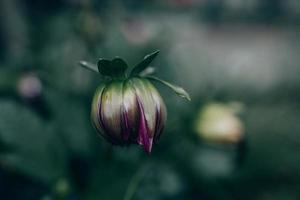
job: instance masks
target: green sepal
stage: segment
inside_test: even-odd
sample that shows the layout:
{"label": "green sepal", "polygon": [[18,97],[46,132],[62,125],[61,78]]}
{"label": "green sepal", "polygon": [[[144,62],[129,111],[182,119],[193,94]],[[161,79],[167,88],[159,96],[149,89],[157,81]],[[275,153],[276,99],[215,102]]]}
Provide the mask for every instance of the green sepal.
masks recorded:
{"label": "green sepal", "polygon": [[191,101],[190,95],[185,91],[182,87],[176,86],[170,83],[160,79],[154,76],[146,76],[145,78],[159,82],[167,86],[173,90],[177,95],[190,101]]}
{"label": "green sepal", "polygon": [[79,64],[83,67],[92,71],[99,73],[98,68],[95,64],[90,63],[86,61],[79,61]]}
{"label": "green sepal", "polygon": [[143,60],[133,68],[130,74],[130,76],[138,75],[140,73],[146,69],[152,61],[153,61],[160,51],[158,50],[154,52],[145,56]]}
{"label": "green sepal", "polygon": [[128,67],[125,61],[120,58],[117,57],[112,60],[112,61],[105,59],[100,58],[97,64],[98,65],[98,69],[100,73],[101,74],[105,76],[116,77],[124,77],[125,75],[126,70]]}

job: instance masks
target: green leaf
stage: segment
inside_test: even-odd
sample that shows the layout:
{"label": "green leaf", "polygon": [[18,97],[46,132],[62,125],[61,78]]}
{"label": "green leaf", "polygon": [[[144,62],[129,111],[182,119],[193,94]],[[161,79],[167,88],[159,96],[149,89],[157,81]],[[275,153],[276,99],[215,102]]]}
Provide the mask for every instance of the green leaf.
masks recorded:
{"label": "green leaf", "polygon": [[47,123],[27,107],[15,102],[7,100],[0,100],[0,137],[2,142],[8,145],[11,149],[7,152],[1,155],[1,161],[5,162],[6,166],[7,167],[26,175],[45,181],[55,180],[56,178],[64,175],[67,168],[65,160],[66,160],[66,148],[62,142],[58,134],[61,134],[53,123]]}
{"label": "green leaf", "polygon": [[159,82],[167,86],[173,90],[177,95],[190,101],[191,101],[191,99],[189,95],[182,87],[176,86],[170,83],[165,81],[153,76],[148,76],[145,78]]}
{"label": "green leaf", "polygon": [[138,75],[141,72],[147,68],[152,61],[153,61],[160,51],[158,50],[154,52],[145,56],[143,60],[144,61],[142,61],[134,67],[132,71],[131,72],[130,76]]}
{"label": "green leaf", "polygon": [[123,59],[117,57],[112,60],[112,61],[105,59],[99,59],[99,60],[97,64],[98,65],[98,69],[100,73],[101,74],[105,76],[116,77],[120,77],[125,76],[126,69],[128,68],[128,67],[126,63]]}
{"label": "green leaf", "polygon": [[95,72],[99,73],[98,68],[95,64],[90,63],[86,61],[79,61],[79,64],[83,67]]}

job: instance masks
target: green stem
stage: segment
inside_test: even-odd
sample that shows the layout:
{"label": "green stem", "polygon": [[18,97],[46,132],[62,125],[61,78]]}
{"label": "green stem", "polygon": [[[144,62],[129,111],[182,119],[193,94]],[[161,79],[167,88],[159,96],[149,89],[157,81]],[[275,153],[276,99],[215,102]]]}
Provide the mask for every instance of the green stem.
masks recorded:
{"label": "green stem", "polygon": [[149,167],[150,166],[146,163],[144,164],[143,164],[135,174],[134,174],[129,183],[125,193],[124,198],[123,200],[128,200],[132,199],[132,198],[136,191],[139,185],[139,184],[147,171]]}

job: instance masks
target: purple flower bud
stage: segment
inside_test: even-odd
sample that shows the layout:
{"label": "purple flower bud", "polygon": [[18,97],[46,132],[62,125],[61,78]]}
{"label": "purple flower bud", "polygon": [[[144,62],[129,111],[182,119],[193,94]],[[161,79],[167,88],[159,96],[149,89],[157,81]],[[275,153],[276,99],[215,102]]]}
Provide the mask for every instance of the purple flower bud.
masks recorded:
{"label": "purple flower bud", "polygon": [[163,100],[158,92],[149,80],[136,77],[121,81],[120,80],[114,81],[99,87],[93,99],[91,116],[93,124],[97,131],[106,139],[113,144],[122,145],[126,145],[134,143],[141,145],[146,152],[150,153],[152,148],[153,143],[157,142],[163,130],[166,120],[166,108]]}
{"label": "purple flower bud", "polygon": [[128,145],[133,143],[141,145],[147,153],[151,153],[152,145],[158,141],[165,125],[167,112],[164,102],[157,90],[150,81],[156,81],[170,88],[178,95],[188,100],[191,100],[189,94],[182,88],[160,79],[155,76],[148,76],[154,72],[153,69],[149,71],[149,66],[159,52],[159,50],[145,56],[143,60],[136,65],[131,71],[129,75],[126,72],[128,65],[123,59],[116,57],[111,60],[100,58],[96,65],[85,61],[78,62],[81,66],[98,73],[104,78],[107,77],[109,82],[105,81],[103,85],[98,88],[94,97],[92,104],[91,118],[94,126],[100,135],[113,144],[120,145]]}

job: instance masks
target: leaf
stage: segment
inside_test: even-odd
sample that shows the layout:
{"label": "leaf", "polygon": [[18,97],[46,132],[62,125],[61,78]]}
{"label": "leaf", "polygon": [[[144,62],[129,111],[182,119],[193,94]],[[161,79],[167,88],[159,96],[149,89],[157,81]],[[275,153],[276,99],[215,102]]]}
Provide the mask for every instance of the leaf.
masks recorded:
{"label": "leaf", "polygon": [[145,78],[159,82],[167,86],[173,90],[177,95],[190,101],[191,101],[191,99],[189,95],[182,87],[176,86],[170,83],[165,81],[153,76],[148,76]]}
{"label": "leaf", "polygon": [[158,50],[154,52],[145,56],[143,60],[144,61],[142,61],[134,67],[132,71],[131,72],[130,76],[138,75],[141,72],[147,68],[152,61],[153,61],[160,51]]}
{"label": "leaf", "polygon": [[3,142],[11,147],[10,151],[6,152],[1,156],[1,160],[5,162],[7,167],[26,175],[34,177],[44,181],[54,180],[56,178],[64,175],[66,167],[65,162],[66,148],[61,142],[57,129],[54,125],[54,123],[46,123],[46,121],[39,118],[36,114],[26,107],[12,101],[4,100],[0,100],[0,137]]}
{"label": "leaf", "polygon": [[99,73],[98,68],[96,65],[86,61],[79,61],[79,64],[83,67],[92,71]]}
{"label": "leaf", "polygon": [[105,76],[116,77],[120,77],[125,76],[126,69],[128,68],[128,67],[125,61],[122,59],[118,57],[117,57],[112,60],[112,61],[105,59],[99,59],[98,64],[97,62],[99,72],[103,75]]}

